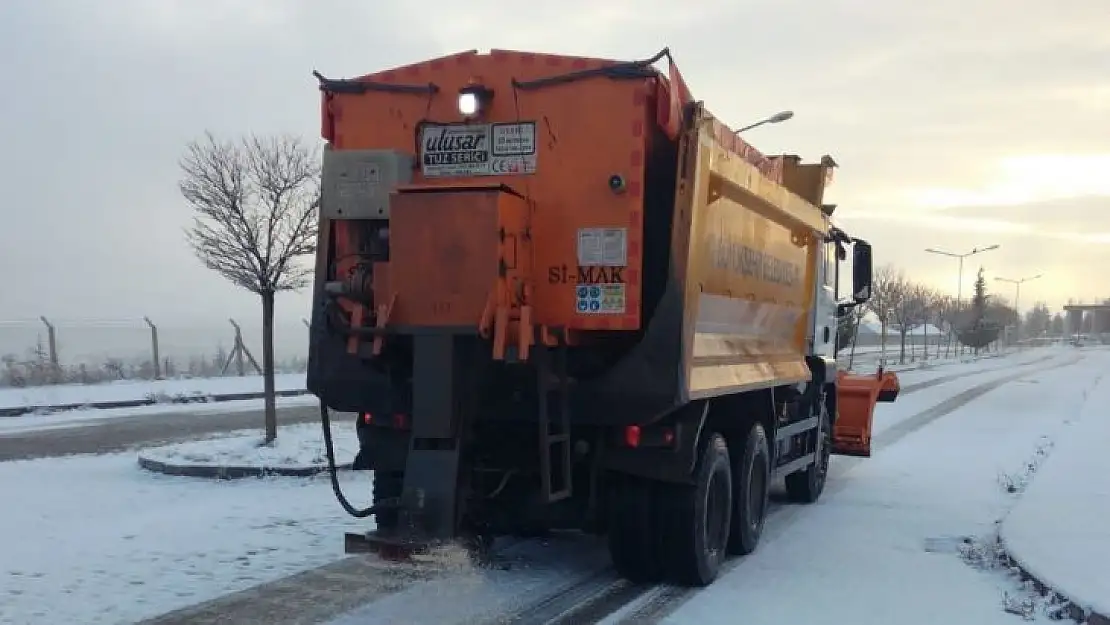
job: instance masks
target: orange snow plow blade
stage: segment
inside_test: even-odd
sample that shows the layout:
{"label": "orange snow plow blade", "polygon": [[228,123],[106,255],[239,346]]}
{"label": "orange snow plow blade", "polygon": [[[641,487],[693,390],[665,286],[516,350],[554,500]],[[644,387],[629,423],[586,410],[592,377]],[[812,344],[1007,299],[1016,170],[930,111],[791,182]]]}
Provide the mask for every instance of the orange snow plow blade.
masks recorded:
{"label": "orange snow plow blade", "polygon": [[895,372],[885,372],[880,368],[874,375],[852,374],[842,371],[838,372],[837,397],[837,416],[834,423],[832,453],[840,455],[871,457],[871,437],[874,409],[877,402],[894,402],[899,393],[901,385]]}

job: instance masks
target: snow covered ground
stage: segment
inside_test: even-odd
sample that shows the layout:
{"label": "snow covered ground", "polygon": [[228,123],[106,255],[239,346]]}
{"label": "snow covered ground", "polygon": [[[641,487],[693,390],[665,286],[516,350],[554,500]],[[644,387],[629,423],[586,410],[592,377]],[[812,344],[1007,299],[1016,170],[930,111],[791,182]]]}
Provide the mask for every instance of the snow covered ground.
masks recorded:
{"label": "snow covered ground", "polygon": [[[214,403],[160,404],[125,408],[68,410],[50,414],[31,414],[12,417],[0,417],[0,434],[48,430],[78,426],[92,427],[113,419],[147,416],[191,414],[225,414],[260,411],[265,407],[262,399],[248,399]],[[298,407],[317,406],[320,400],[313,395],[300,395],[288,397],[276,397],[276,404],[279,409]]]}
{"label": "snow covered ground", "polygon": [[[851,464],[850,472],[831,481],[825,499],[782,522],[769,521],[767,539],[758,552],[671,617],[669,622],[734,622],[742,605],[745,623],[783,622],[783,610],[789,610],[791,623],[1015,623],[1016,617],[1000,612],[1001,592],[1018,590],[1006,576],[969,567],[953,554],[924,552],[927,540],[956,536],[992,537],[993,524],[1015,500],[1000,484],[1000,476],[1018,474],[1046,435],[1051,436],[1079,409],[1098,369],[1110,368],[1110,355],[1071,348],[1031,351],[969,364],[955,364],[901,373],[903,386],[944,379],[943,383],[905,395],[876,409],[877,435],[977,384],[1015,374],[1014,364],[1054,355],[1055,363],[1085,352],[1090,362],[1042,374],[1033,382],[1013,382],[863,460],[834,458],[834,464]],[[342,532],[367,523],[349,518],[334,500],[325,475],[314,478],[274,478],[216,481],[163,476],[140,470],[132,453],[0,463],[0,501],[20,503],[0,513],[0,535],[11,537],[0,548],[0,623],[26,625],[77,622],[90,625],[131,622],[272,580],[342,558]],[[294,447],[318,454],[322,444],[308,425],[281,429]],[[369,475],[344,473],[342,485],[357,506],[369,502]],[[345,420],[335,424],[338,460],[347,462],[356,446],[353,429]],[[394,603],[422,603],[428,591],[415,587],[395,595]],[[245,435],[216,444],[235,450],[247,449]],[[190,453],[209,455],[222,448],[208,444]],[[804,594],[813,612],[797,609]],[[582,561],[596,562],[596,553],[579,554]],[[543,576],[516,571],[535,582]]]}
{"label": "snow covered ground", "polygon": [[[51,406],[111,402],[137,401],[152,398],[157,398],[167,402],[174,398],[201,398],[207,396],[263,392],[263,377],[256,376],[158,380],[126,381],[87,385],[73,384],[17,388],[0,388],[0,409],[30,406]],[[305,389],[305,373],[293,373],[275,375],[275,387],[279,392]]]}
{"label": "snow covered ground", "polygon": [[[234,432],[227,436],[145,449],[140,456],[159,462],[183,466],[227,466],[275,469],[286,468],[325,467],[327,462],[320,424],[311,423],[280,427],[278,439],[269,446],[261,446],[264,437],[257,429]],[[350,461],[358,450],[358,443],[348,420],[342,419],[333,424],[333,445],[337,463],[342,464]]]}
{"label": "snow covered ground", "polygon": [[[219,481],[163,476],[138,469],[134,453],[0,463],[0,536],[6,537],[0,547],[0,622],[5,625],[104,624],[129,623],[225,593],[275,579],[342,557],[342,533],[355,525],[334,500],[326,475],[310,478],[271,478]],[[355,505],[366,505],[370,497],[369,474],[341,473],[342,484]],[[334,427],[338,460],[348,460],[357,443],[349,422]],[[295,431],[305,426],[290,426],[279,432],[301,442],[308,438]],[[317,435],[318,451],[322,449],[322,435]]]}
{"label": "snow covered ground", "polygon": [[1022,568],[1081,607],[1105,615],[1110,615],[1110,465],[1107,452],[1110,434],[1110,374],[1110,359],[1106,359],[1099,373],[1099,384],[1085,388],[1083,394],[1071,401],[1072,406],[1082,399],[1082,405],[1071,412],[1061,411],[1068,426],[1058,438],[1019,502],[1003,521],[1001,535],[1006,548]]}
{"label": "snow covered ground", "polygon": [[[1022,599],[1023,591],[1013,578],[971,566],[956,552],[960,537],[972,537],[972,544],[988,550],[996,538],[996,523],[1016,501],[1005,486],[1023,478],[1023,467],[1081,411],[1102,410],[1090,394],[1110,365],[1110,354],[1090,353],[1087,361],[1007,385],[1004,391],[990,393],[875,454],[829,488],[824,498],[773,536],[733,571],[663,621],[675,624],[733,623],[741,605],[744,624],[782,624],[787,610],[791,625],[838,623],[865,625],[956,623],[972,625],[1013,624],[1019,619],[1003,610],[1006,594]],[[1042,524],[1031,540],[1049,550],[1057,540],[1056,533]],[[953,393],[945,386],[924,391],[939,400]],[[1106,580],[1106,560],[1086,572]],[[1101,523],[1099,536],[1087,536],[1104,544],[1110,543],[1110,534]],[[1083,516],[1093,522],[1105,516],[1089,508]],[[1105,482],[1110,463],[1102,453],[1101,478]],[[1082,566],[1083,560],[1064,564],[1065,569]]]}

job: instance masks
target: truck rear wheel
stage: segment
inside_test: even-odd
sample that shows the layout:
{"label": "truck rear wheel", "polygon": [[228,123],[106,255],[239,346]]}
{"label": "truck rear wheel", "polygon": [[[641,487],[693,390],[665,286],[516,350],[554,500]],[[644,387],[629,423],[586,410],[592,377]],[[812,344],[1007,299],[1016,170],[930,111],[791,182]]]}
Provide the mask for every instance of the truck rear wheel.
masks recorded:
{"label": "truck rear wheel", "polygon": [[806,469],[787,475],[785,479],[786,492],[790,500],[799,503],[813,503],[817,501],[822,493],[825,486],[832,447],[831,430],[827,408],[822,403],[818,429],[816,433],[816,455],[815,462]]}
{"label": "truck rear wheel", "polygon": [[769,486],[771,471],[770,452],[765,430],[760,422],[755,422],[735,447],[732,468],[734,484],[732,499],[733,504],[727,552],[733,555],[747,555],[755,550],[763,530],[769,498]]}
{"label": "truck rear wheel", "polygon": [[727,552],[733,504],[732,472],[728,446],[723,436],[713,432],[704,445],[696,466],[693,485],[661,485],[664,494],[662,503],[665,507],[660,516],[666,520],[665,532],[659,537],[665,543],[665,567],[669,577],[678,584],[698,586],[706,586],[716,579]]}

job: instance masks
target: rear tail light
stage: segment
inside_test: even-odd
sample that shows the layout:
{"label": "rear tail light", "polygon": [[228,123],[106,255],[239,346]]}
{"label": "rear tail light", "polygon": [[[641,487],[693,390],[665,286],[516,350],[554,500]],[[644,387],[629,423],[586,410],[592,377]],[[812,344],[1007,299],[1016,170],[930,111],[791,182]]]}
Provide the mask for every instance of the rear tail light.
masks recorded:
{"label": "rear tail light", "polygon": [[627,446],[635,448],[639,446],[641,438],[641,430],[639,426],[631,425],[626,427],[624,433],[624,441]]}

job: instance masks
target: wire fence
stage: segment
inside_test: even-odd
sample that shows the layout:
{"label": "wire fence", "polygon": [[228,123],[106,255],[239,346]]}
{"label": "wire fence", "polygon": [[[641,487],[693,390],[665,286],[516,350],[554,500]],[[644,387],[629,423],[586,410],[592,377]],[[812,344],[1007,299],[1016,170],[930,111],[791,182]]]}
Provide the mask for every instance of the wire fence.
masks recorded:
{"label": "wire fence", "polygon": [[[127,319],[85,320],[50,319],[0,320],[0,387],[24,387],[57,384],[93,384],[113,381],[256,375],[261,359],[261,324],[254,320],[215,320],[205,323],[180,324],[141,317]],[[880,332],[860,331],[853,356],[849,347],[838,353],[838,360],[865,367],[877,362],[893,364],[957,357],[962,349],[946,334],[939,330],[923,333],[918,329],[907,335],[904,355],[900,335],[889,330],[884,349]],[[308,330],[306,320],[275,323],[275,367],[277,373],[303,373],[307,367]]]}
{"label": "wire fence", "polygon": [[[70,320],[45,318],[35,320],[0,320],[0,387],[18,387],[75,383],[92,384],[106,381],[256,375],[262,360],[262,324],[253,320],[230,320],[188,324],[160,323],[155,319],[144,318],[95,320]],[[275,370],[279,373],[304,372],[307,365],[308,331],[305,321],[274,323]]]}

